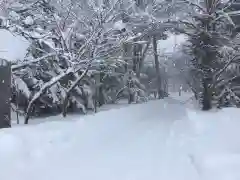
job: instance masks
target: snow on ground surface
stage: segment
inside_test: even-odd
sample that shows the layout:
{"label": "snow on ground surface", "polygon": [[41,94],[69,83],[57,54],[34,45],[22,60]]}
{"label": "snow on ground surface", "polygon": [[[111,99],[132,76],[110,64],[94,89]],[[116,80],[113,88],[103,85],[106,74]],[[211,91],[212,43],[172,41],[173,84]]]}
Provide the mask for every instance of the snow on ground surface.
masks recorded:
{"label": "snow on ground surface", "polygon": [[[62,114],[50,116],[42,118],[30,118],[29,120],[29,124],[34,125],[47,122],[58,121],[75,121],[82,117],[86,117],[85,116],[84,114],[77,114],[79,113],[72,114],[68,113],[70,114],[67,114],[67,118],[63,117]],[[97,111],[97,112],[101,111],[107,111],[113,109],[118,109],[124,107],[128,107],[129,105],[126,99],[118,101],[116,104],[107,104],[98,108]],[[12,111],[11,116],[12,122],[12,126],[25,126],[24,123],[24,118],[23,116],[19,116],[19,124],[17,124],[17,113]],[[94,114],[94,112],[92,111],[88,111],[88,115]],[[134,105],[133,103],[132,105]]]}
{"label": "snow on ground surface", "polygon": [[81,118],[75,117],[68,121],[55,121],[43,123],[37,125],[23,126],[17,126],[11,129],[6,129],[0,130],[0,180],[51,180],[55,179],[60,180],[77,180],[81,179],[88,180],[201,180],[240,180],[240,144],[239,133],[240,122],[238,118],[240,114],[239,109],[229,108],[220,111],[206,112],[202,112],[192,108],[185,104],[190,96],[180,97],[175,94],[173,98],[169,97],[164,100],[159,100],[151,101],[145,104],[132,105],[125,107],[103,111],[93,115],[83,116]]}

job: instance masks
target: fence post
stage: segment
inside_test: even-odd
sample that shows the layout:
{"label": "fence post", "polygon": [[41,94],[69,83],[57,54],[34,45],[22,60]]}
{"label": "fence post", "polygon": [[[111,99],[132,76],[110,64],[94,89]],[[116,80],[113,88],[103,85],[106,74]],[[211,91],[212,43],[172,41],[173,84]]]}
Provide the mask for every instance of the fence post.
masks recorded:
{"label": "fence post", "polygon": [[11,94],[11,65],[8,61],[4,59],[0,59],[0,128],[7,128],[11,127],[11,106],[10,102]]}

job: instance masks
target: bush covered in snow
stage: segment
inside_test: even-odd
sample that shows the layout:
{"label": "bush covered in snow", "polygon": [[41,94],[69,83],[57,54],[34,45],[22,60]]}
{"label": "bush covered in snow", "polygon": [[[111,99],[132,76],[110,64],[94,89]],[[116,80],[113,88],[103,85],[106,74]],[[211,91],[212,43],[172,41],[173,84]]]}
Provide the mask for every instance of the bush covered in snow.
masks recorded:
{"label": "bush covered in snow", "polygon": [[[127,98],[129,103],[147,101],[152,93],[160,98],[167,96],[168,80],[176,75],[180,85],[185,83],[185,89],[189,87],[194,91],[196,97],[203,105],[207,105],[209,109],[215,100],[221,106],[227,103],[233,105],[239,104],[238,91],[238,76],[234,75],[238,70],[238,56],[237,29],[230,17],[234,12],[225,11],[220,2],[213,2],[204,7],[200,4],[186,0],[173,3],[165,0],[148,2],[127,0],[127,1],[110,0],[104,1],[72,1],[41,0],[37,1],[29,0],[17,0],[6,4],[1,22],[1,27],[18,36],[22,36],[30,44],[24,58],[12,62],[12,104],[15,110],[26,116],[26,124],[30,116],[61,113],[65,116],[67,112],[80,112],[85,113],[89,110],[97,111],[97,107],[110,103],[115,103],[121,98]],[[185,34],[188,38],[188,48],[179,50],[188,55],[181,59],[182,62],[163,62],[158,50],[158,40],[167,39],[169,32]],[[180,69],[177,74],[174,65],[185,64],[184,71]],[[145,60],[149,57],[154,60],[154,67]],[[172,60],[180,59],[170,55]],[[186,7],[186,3],[191,5]]]}

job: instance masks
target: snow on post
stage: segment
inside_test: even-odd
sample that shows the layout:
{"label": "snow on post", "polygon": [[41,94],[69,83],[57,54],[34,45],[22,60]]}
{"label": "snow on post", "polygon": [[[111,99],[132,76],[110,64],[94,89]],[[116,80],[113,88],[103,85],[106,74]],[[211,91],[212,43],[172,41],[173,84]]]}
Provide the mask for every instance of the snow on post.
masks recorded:
{"label": "snow on post", "polygon": [[6,60],[4,59],[0,59],[0,103],[0,128],[6,128],[11,127],[11,118],[10,120],[11,114],[11,107],[10,103],[11,93],[11,67],[10,63]]}
{"label": "snow on post", "polygon": [[1,39],[0,46],[0,103],[0,128],[12,127],[11,126],[11,122],[10,118],[11,106],[10,102],[11,92],[11,64],[16,61],[24,59],[25,56],[27,52],[27,48],[29,47],[29,42],[24,38],[18,35],[14,35],[9,31],[4,29],[0,29],[0,35]]}

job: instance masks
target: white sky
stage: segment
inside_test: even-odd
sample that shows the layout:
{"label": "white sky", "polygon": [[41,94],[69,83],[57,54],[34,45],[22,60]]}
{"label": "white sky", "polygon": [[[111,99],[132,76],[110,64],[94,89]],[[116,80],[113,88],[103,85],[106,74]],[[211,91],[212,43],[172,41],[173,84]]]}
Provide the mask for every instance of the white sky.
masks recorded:
{"label": "white sky", "polygon": [[185,41],[186,41],[186,37],[183,35],[171,35],[173,34],[169,35],[168,39],[166,40],[162,40],[158,41],[158,48],[161,54],[164,53],[169,53],[174,52],[174,48],[176,44],[177,46],[179,45]]}

